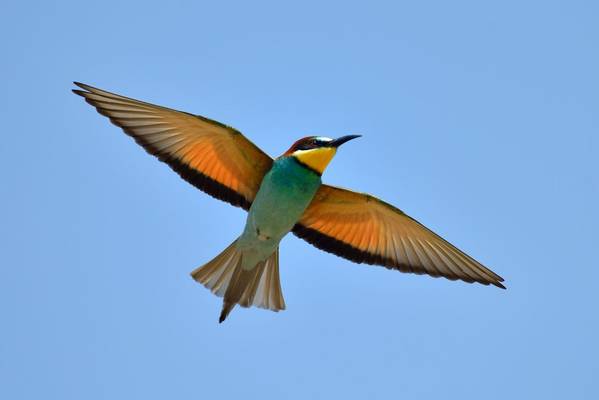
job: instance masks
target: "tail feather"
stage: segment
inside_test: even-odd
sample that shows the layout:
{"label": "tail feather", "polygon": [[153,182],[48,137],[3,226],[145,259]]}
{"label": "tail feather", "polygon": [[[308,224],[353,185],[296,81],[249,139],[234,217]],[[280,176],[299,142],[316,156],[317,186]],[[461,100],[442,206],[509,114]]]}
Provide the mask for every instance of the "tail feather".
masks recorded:
{"label": "tail feather", "polygon": [[279,274],[278,249],[266,260],[258,263],[253,269],[247,270],[242,268],[242,252],[237,249],[235,241],[211,261],[203,266],[194,270],[191,274],[194,279],[205,286],[218,296],[223,298],[223,308],[218,322],[224,321],[224,320],[236,304],[246,307],[255,306],[276,311],[286,309],[280,285]]}
{"label": "tail feather", "polygon": [[202,284],[216,295],[220,297],[223,297],[235,269],[241,262],[241,254],[235,250],[236,241],[230,245],[216,257],[205,265],[194,270],[191,274],[194,280]]}
{"label": "tail feather", "polygon": [[265,261],[265,270],[258,284],[253,300],[253,304],[262,308],[278,310],[285,309],[285,304],[280,284],[279,271],[279,251],[278,247],[273,255]]}

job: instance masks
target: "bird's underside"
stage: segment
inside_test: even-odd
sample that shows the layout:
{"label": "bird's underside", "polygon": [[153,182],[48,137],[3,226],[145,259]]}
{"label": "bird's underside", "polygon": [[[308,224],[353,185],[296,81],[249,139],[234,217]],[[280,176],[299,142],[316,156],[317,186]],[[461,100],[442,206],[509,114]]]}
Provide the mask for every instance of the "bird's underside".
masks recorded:
{"label": "bird's underside", "polygon": [[[492,285],[503,288],[502,278],[397,208],[370,195],[322,184],[308,207],[292,229],[293,233],[318,248],[355,262],[383,266],[400,271]],[[73,90],[114,124],[120,127],[150,154],[167,164],[185,180],[214,197],[249,211],[265,175],[272,169],[274,160],[235,129],[207,118],[143,102],[111,93],[80,83],[75,83],[83,90]]]}

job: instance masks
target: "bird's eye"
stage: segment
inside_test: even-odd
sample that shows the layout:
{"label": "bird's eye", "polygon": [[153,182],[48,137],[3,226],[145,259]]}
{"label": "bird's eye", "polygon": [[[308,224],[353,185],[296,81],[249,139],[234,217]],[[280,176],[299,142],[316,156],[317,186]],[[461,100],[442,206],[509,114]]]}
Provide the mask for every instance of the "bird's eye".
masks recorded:
{"label": "bird's eye", "polygon": [[318,147],[319,143],[317,139],[313,139],[308,143],[308,147],[311,148],[313,148]]}

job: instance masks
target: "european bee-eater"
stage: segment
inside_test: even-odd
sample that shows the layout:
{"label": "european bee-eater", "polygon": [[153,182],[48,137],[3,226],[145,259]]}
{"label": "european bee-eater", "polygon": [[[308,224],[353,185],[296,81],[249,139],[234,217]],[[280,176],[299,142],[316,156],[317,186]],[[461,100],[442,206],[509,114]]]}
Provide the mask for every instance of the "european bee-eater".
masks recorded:
{"label": "european bee-eater", "polygon": [[359,136],[351,135],[334,139],[317,136],[306,137],[297,141],[282,155],[274,160],[235,129],[211,119],[139,101],[75,82],[82,90],[73,90],[113,123],[120,127],[148,152],[167,164],[185,180],[206,193],[248,211],[246,224],[242,234],[214,259],[191,273],[192,277],[224,300],[219,322],[224,320],[237,303],[243,307],[256,306],[276,311],[285,309],[279,278],[279,242],[289,231],[320,249],[359,263],[375,264],[400,271],[492,285],[505,289],[502,278],[397,208],[370,195],[323,184],[320,177],[341,145]]}

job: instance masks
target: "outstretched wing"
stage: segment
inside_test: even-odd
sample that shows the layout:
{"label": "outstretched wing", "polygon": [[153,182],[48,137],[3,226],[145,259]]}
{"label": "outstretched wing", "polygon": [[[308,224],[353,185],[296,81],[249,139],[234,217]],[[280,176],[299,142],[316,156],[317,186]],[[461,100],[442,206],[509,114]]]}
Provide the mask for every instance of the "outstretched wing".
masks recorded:
{"label": "outstretched wing", "polygon": [[120,127],[148,152],[167,164],[184,179],[201,190],[219,199],[248,210],[264,176],[272,166],[273,160],[238,131],[221,123],[199,116],[147,103],[111,93],[83,84],[75,82],[82,90],[72,90],[81,96],[101,114],[109,118],[111,122]]}
{"label": "outstretched wing", "polygon": [[506,288],[500,283],[503,279],[400,210],[372,196],[326,185],[322,185],[300,220],[293,229],[294,234],[320,249],[359,263],[376,264],[401,271],[447,278],[453,280],[459,279],[468,282],[478,282],[486,285],[492,284],[501,288]]}

